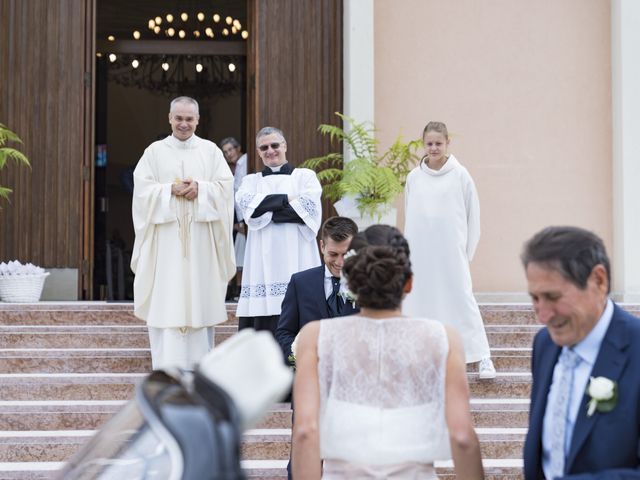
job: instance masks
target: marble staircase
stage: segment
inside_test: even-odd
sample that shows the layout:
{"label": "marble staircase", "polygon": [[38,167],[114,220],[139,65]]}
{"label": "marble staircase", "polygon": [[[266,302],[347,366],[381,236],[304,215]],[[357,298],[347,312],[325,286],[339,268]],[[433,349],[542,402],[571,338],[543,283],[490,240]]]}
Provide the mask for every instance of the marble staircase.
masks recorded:
{"label": "marble staircase", "polygon": [[[146,327],[133,316],[131,304],[109,304],[97,302],[75,302],[71,303],[41,303],[32,305],[0,304],[0,470],[0,479],[53,479],[56,470],[115,412],[133,395],[135,384],[143,378],[151,366]],[[530,384],[529,364],[531,339],[539,327],[528,304],[482,304],[481,308],[498,374],[495,380],[479,381],[473,364],[468,374],[472,400],[471,408],[482,449],[487,479],[521,479],[521,453],[527,424]],[[275,404],[259,426],[245,434],[243,444],[243,464],[250,479],[285,479],[291,432],[291,410],[289,404]],[[229,321],[216,327],[216,343],[222,342],[236,331],[235,305],[228,304]],[[437,463],[440,478],[455,478],[451,462]],[[627,305],[636,314],[640,305]]]}

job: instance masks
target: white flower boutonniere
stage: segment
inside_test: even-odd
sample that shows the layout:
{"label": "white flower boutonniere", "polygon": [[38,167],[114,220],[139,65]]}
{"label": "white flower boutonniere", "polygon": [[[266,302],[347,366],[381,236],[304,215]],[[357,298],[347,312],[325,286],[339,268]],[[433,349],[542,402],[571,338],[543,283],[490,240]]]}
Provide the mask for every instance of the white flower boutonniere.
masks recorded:
{"label": "white flower boutonniere", "polygon": [[599,376],[601,377],[590,377],[590,381],[587,388],[587,393],[591,398],[588,403],[588,407],[587,416],[591,417],[595,412],[596,410],[605,413],[613,410],[616,406],[618,394],[617,383],[605,377]]}
{"label": "white flower boutonniere", "polygon": [[297,344],[299,333],[295,338],[291,345],[291,352],[287,358],[291,367],[292,367],[294,371],[296,368],[296,360]]}
{"label": "white flower boutonniere", "polygon": [[[350,302],[355,309],[357,299],[357,295],[350,291],[347,287],[347,278],[342,271],[340,276],[341,282],[341,289],[338,295],[342,298],[344,302]],[[354,249],[352,249],[345,253],[344,259],[346,260],[358,254]]]}
{"label": "white flower boutonniere", "polygon": [[357,296],[350,291],[351,290],[345,289],[347,290],[341,290],[338,294],[343,300],[346,304],[347,301],[352,303],[352,307],[356,307]]}

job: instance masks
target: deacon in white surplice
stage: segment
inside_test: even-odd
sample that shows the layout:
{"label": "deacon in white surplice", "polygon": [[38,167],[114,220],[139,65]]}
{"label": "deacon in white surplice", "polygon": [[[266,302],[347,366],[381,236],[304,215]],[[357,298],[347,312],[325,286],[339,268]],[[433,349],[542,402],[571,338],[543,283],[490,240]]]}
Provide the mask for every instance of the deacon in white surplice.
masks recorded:
{"label": "deacon in white surplice", "polygon": [[173,134],[162,140],[154,142],[145,151],[134,172],[134,194],[132,210],[136,238],[130,266],[135,273],[134,288],[135,315],[147,322],[151,347],[153,368],[179,367],[190,370],[213,346],[213,325],[226,321],[225,295],[227,283],[235,273],[232,237],[233,211],[233,177],[220,149],[213,143],[194,135],[199,117],[197,101],[188,97],[179,97],[171,102],[169,118]]}
{"label": "deacon in white surplice", "polygon": [[254,328],[258,330],[270,330],[274,335],[284,296],[292,274],[320,265],[320,260],[316,239],[322,216],[321,205],[322,189],[314,171],[303,168],[292,168],[286,158],[287,145],[283,133],[275,127],[265,127],[259,131],[256,137],[257,152],[266,167],[260,172],[248,175],[244,179],[235,197],[241,209],[248,232],[241,292],[237,309],[239,328]]}

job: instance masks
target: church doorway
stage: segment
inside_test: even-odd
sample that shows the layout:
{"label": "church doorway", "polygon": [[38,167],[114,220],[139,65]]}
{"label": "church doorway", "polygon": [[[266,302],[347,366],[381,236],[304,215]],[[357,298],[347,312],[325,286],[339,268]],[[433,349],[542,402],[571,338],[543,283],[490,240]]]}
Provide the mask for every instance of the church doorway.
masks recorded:
{"label": "church doorway", "polygon": [[96,29],[95,136],[93,243],[94,250],[92,298],[97,300],[130,301],[133,297],[132,287],[133,277],[129,264],[134,238],[131,211],[133,184],[132,172],[144,150],[150,143],[171,133],[167,117],[171,98],[182,95],[193,96],[200,104],[200,121],[196,134],[218,144],[225,137],[236,137],[246,151],[247,93],[247,40],[251,32],[247,24],[247,2],[232,0],[198,0],[190,1],[160,0],[132,2],[125,0],[97,0]]}

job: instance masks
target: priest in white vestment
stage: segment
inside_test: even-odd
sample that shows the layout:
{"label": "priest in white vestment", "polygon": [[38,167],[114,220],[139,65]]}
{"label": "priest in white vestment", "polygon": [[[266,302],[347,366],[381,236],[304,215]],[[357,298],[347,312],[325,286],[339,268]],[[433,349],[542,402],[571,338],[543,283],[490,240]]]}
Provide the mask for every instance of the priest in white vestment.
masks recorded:
{"label": "priest in white vestment", "polygon": [[232,236],[234,202],[233,197],[233,177],[220,149],[214,143],[194,135],[199,116],[197,101],[188,97],[179,97],[171,102],[169,118],[173,134],[162,140],[154,142],[145,151],[134,172],[134,194],[132,207],[135,238],[131,267],[135,274],[134,287],[135,315],[148,323],[153,369],[176,367],[191,369],[213,346],[213,326],[227,320],[225,297],[227,283],[235,273]]}
{"label": "priest in white vestment", "polygon": [[270,330],[274,335],[284,296],[292,274],[320,265],[320,260],[316,238],[322,219],[321,198],[322,189],[314,171],[303,168],[292,168],[286,158],[287,145],[283,133],[275,127],[265,127],[258,132],[256,139],[257,151],[265,166],[263,171],[245,176],[236,197],[248,230],[243,270],[242,285],[237,311],[240,329],[250,327],[259,330]]}

